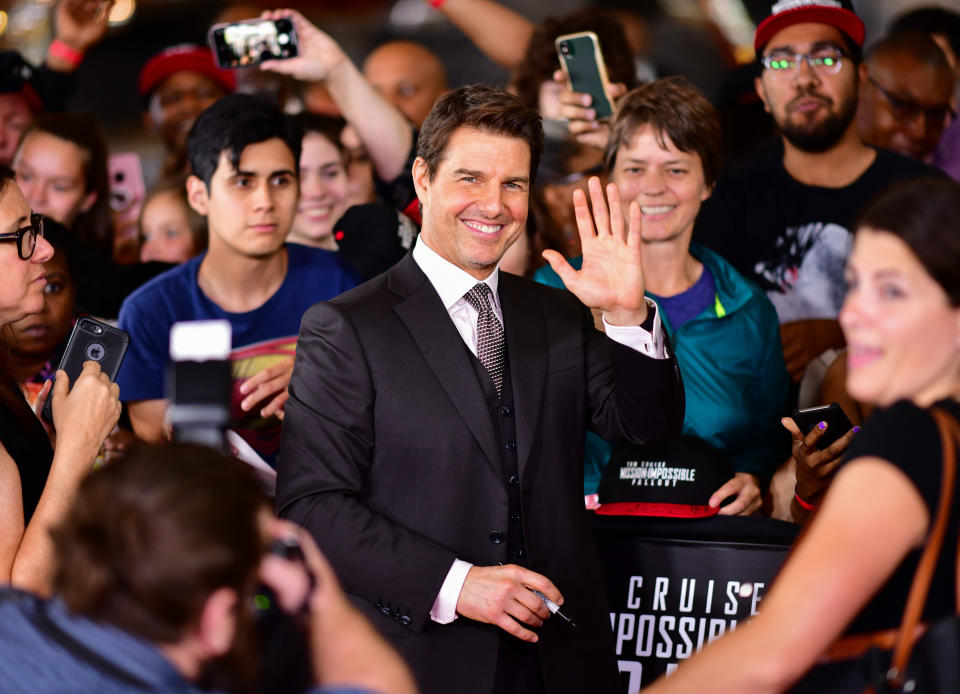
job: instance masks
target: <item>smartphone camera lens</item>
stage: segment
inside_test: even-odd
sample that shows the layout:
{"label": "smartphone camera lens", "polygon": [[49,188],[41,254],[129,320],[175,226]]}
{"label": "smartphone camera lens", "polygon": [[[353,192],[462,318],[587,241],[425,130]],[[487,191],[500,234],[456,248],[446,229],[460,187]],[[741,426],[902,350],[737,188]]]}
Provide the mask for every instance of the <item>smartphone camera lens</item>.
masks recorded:
{"label": "smartphone camera lens", "polygon": [[98,334],[96,335],[102,334],[103,330],[99,325],[95,325],[94,324],[93,329],[94,334]]}
{"label": "smartphone camera lens", "polygon": [[565,55],[570,56],[571,52],[570,44],[567,41],[561,42],[560,49],[561,47],[561,52]]}
{"label": "smartphone camera lens", "polygon": [[288,44],[290,39],[288,34],[284,33],[278,34],[277,40],[280,45],[284,45]]}

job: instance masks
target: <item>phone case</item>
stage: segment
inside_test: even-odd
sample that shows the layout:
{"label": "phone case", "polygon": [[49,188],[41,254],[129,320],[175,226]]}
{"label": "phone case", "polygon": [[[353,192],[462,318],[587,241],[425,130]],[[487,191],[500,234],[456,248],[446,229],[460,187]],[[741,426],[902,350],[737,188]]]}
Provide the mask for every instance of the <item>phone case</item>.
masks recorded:
{"label": "phone case", "polygon": [[[212,26],[208,33],[208,39],[211,49],[220,68],[229,69],[255,66],[266,60],[295,58],[299,55],[299,42],[292,20],[285,18],[270,20],[256,18],[234,23],[221,23]],[[274,30],[258,33],[251,31],[243,32],[244,27],[253,27],[272,23]],[[237,33],[242,35],[230,37],[230,33]]]}
{"label": "phone case", "polygon": [[[102,371],[107,375],[111,382],[115,381],[116,377],[129,343],[129,335],[125,332],[93,318],[80,317],[74,326],[58,368],[65,371],[71,384],[75,383],[81,372],[85,361],[91,360],[99,363]],[[51,398],[48,397],[41,414],[48,421],[52,421]]]}
{"label": "phone case", "polygon": [[598,120],[609,118],[613,113],[613,103],[609,96],[609,81],[598,38],[594,32],[582,32],[558,36],[555,41],[556,50],[563,70],[571,89],[576,92],[590,94],[593,98],[592,107],[595,111]]}
{"label": "phone case", "polygon": [[835,402],[827,406],[821,406],[800,410],[794,410],[793,419],[805,437],[820,421],[825,421],[828,425],[826,431],[817,442],[817,450],[823,450],[847,433],[853,426],[849,419],[839,404]]}

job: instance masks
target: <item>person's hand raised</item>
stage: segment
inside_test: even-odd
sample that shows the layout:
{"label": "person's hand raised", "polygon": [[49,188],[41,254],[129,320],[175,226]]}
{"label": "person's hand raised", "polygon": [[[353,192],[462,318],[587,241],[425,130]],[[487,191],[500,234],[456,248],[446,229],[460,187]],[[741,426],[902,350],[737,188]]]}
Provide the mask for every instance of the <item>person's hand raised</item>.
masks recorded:
{"label": "person's hand raised", "polygon": [[310,22],[297,11],[288,9],[265,11],[260,17],[270,20],[285,18],[292,20],[298,38],[299,54],[296,58],[264,61],[260,66],[261,69],[289,75],[304,81],[321,81],[326,79],[332,71],[349,59],[337,42]]}
{"label": "person's hand raised", "polygon": [[[557,70],[553,76],[554,81],[561,84],[564,88],[556,95],[560,103],[557,115],[568,123],[569,132],[581,143],[595,147],[602,150],[606,147],[610,132],[610,124],[608,120],[597,120],[591,94],[570,91],[563,70]],[[616,100],[627,92],[626,86],[621,83],[611,83],[609,91],[610,100]]]}
{"label": "person's hand raised", "polygon": [[84,53],[103,38],[108,27],[109,15],[116,0],[61,0],[56,7],[55,20],[55,37],[80,53]]}
{"label": "person's hand raised", "polygon": [[593,213],[582,190],[576,190],[573,195],[574,209],[581,242],[583,261],[581,271],[576,271],[557,251],[545,250],[542,254],[570,291],[588,307],[602,311],[606,321],[612,325],[640,325],[647,317],[647,308],[644,297],[645,287],[641,253],[641,212],[636,200],[629,204],[629,221],[625,222],[618,189],[614,183],[608,184],[606,202],[599,178],[591,177],[588,182]]}

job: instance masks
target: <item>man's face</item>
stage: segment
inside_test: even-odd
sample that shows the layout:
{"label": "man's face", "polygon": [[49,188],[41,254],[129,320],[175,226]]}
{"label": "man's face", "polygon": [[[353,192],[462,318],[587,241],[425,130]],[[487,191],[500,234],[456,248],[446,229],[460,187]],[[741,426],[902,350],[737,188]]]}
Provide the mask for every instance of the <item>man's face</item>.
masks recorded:
{"label": "man's face", "polygon": [[198,213],[207,217],[211,253],[226,250],[245,257],[260,258],[271,256],[281,248],[290,229],[297,208],[298,188],[294,155],[284,141],[277,137],[262,142],[249,145],[243,150],[236,170],[232,165],[226,152],[221,153],[219,163],[208,187],[199,179],[193,176],[188,179],[188,194],[190,204]]}
{"label": "man's face", "polygon": [[422,47],[406,42],[395,42],[379,48],[370,55],[364,65],[363,71],[366,78],[382,95],[402,112],[412,122],[419,128],[432,108],[436,99],[448,90],[442,65],[434,55]]}
{"label": "man's face", "polygon": [[913,158],[924,158],[936,148],[947,121],[954,84],[954,76],[951,70],[928,65],[917,60],[907,52],[877,55],[861,67],[860,100],[857,115],[858,127],[863,140],[873,146],[892,150]]}
{"label": "man's face", "polygon": [[182,71],[170,75],[156,88],[150,98],[148,115],[152,127],[161,137],[169,150],[173,151],[184,145],[188,133],[193,123],[200,113],[227,93],[219,83],[203,74],[191,71]]}
{"label": "man's face", "polygon": [[[774,74],[766,68],[755,82],[756,91],[787,141],[799,149],[810,152],[823,152],[837,144],[851,126],[857,106],[857,72],[854,64],[844,54],[840,68],[834,75],[814,69],[805,61],[800,61],[798,71]],[[763,50],[763,57],[782,55],[792,60],[794,54],[809,54],[831,46],[845,50],[846,42],[840,30],[821,24],[803,23],[787,27],[774,35]]]}
{"label": "man's face", "polygon": [[470,127],[459,127],[450,137],[443,157],[431,182],[424,160],[417,158],[413,170],[417,193],[423,207],[423,228],[421,237],[433,250],[452,263],[480,280],[486,278],[512,243],[523,231],[527,216],[530,184],[531,151],[527,142],[518,138],[492,134]]}
{"label": "man's face", "polygon": [[0,164],[10,165],[12,161],[17,145],[24,131],[32,122],[34,117],[25,98],[19,93],[5,93],[0,95]]}

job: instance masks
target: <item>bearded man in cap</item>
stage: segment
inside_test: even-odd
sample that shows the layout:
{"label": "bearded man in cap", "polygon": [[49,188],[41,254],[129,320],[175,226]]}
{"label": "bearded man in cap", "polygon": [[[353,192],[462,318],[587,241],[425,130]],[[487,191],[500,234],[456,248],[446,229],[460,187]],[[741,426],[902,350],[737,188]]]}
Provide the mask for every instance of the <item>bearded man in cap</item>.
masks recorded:
{"label": "bearded man in cap", "polygon": [[937,174],[936,170],[917,161],[863,144],[855,120],[864,29],[849,0],[776,0],[755,32],[755,46],[761,71],[754,88],[780,131],[780,147],[730,169],[721,177],[711,198],[705,202],[695,227],[695,238],[722,254],[742,274],[763,287],[778,311],[786,365],[794,381],[799,381],[808,363],[826,350],[844,345],[836,318],[845,293],[843,270],[852,244],[851,225],[865,201],[896,180]]}

